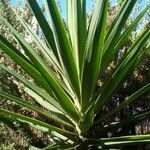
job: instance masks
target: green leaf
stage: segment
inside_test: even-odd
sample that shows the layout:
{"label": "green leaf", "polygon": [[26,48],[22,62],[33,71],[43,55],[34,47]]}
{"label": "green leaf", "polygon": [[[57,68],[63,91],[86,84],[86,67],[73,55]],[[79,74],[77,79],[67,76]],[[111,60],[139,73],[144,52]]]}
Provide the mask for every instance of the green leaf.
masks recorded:
{"label": "green leaf", "polygon": [[58,56],[58,52],[55,44],[55,40],[52,29],[50,28],[49,24],[46,19],[37,2],[36,1],[32,1],[28,0],[28,1],[30,5],[31,9],[33,12],[36,18],[38,23],[40,26],[43,33],[44,38],[45,37],[48,44],[54,53],[56,58],[58,59],[56,60],[60,60],[57,58],[59,58]]}
{"label": "green leaf", "polygon": [[150,111],[144,111],[146,112],[141,112],[141,113],[131,116],[130,116],[123,120],[119,122],[114,122],[108,125],[104,126],[104,128],[102,128],[102,130],[103,132],[117,129],[120,127],[127,126],[132,123],[137,123],[141,120],[150,116]]}
{"label": "green leaf", "polygon": [[[47,83],[48,83],[55,94],[58,100],[59,98],[59,101],[58,102],[64,110],[66,112],[75,120],[77,120],[79,119],[78,112],[76,108],[73,104],[72,100],[70,98],[66,93],[61,87],[60,84],[60,80],[57,79],[55,74],[54,73],[46,64],[43,60],[31,47],[18,33],[5,19],[1,17],[2,19],[5,23],[11,30],[16,37],[17,37],[20,42],[21,46],[23,47],[27,54],[37,67],[40,72],[44,77],[47,81]],[[28,67],[25,69],[29,71],[27,72],[30,72],[30,75],[33,76],[31,73],[31,69],[30,71]],[[14,60],[16,61],[16,57]],[[21,63],[20,61],[19,64]],[[49,92],[48,90],[47,92]],[[9,56],[9,53],[8,54]]]}
{"label": "green leaf", "polygon": [[83,63],[84,61],[83,56],[85,47],[86,31],[86,0],[67,0],[67,10],[68,27],[70,35],[70,37],[71,41],[75,56],[80,72],[80,78],[82,73],[83,67]]}
{"label": "green leaf", "polygon": [[0,113],[0,122],[4,124],[13,130],[17,131],[15,130],[17,130],[17,126],[16,128],[14,124],[13,126],[14,120],[11,118],[7,118],[9,117],[2,115],[4,114],[1,115]]}
{"label": "green leaf", "polygon": [[33,98],[34,98],[34,100],[40,104],[42,106],[46,108],[51,112],[53,113],[51,114],[53,114],[62,120],[63,120],[67,123],[68,123],[73,126],[75,126],[74,123],[70,117],[71,116],[69,116],[63,112],[61,111],[59,111],[54,107],[47,102],[45,101],[47,100],[45,100],[40,96],[33,91],[27,88],[24,88],[24,91],[28,94]]}
{"label": "green leaf", "polygon": [[2,115],[6,116],[10,118],[12,118],[17,121],[22,122],[29,124],[29,125],[34,127],[42,131],[47,132],[51,132],[49,131],[53,130],[61,134],[64,134],[76,136],[76,134],[72,132],[64,130],[65,129],[61,129],[57,127],[55,127],[46,123],[33,118],[30,118],[26,116],[22,115],[12,112],[5,110],[0,108],[0,116]]}
{"label": "green leaf", "polygon": [[132,31],[134,31],[138,25],[138,24],[141,20],[142,18],[145,14],[149,8],[149,6],[147,6],[137,17],[131,24],[132,25],[128,25],[130,26],[125,30],[123,34],[121,34],[117,43],[114,49],[118,49],[123,43],[124,42],[125,42],[130,35]]}
{"label": "green leaf", "polygon": [[[119,64],[119,65],[111,76],[105,84],[103,88],[102,89],[101,94],[100,92],[99,96],[96,101],[95,106],[95,111],[96,113],[100,111],[104,104],[109,101],[109,99],[114,92],[115,90],[119,88],[119,86],[125,78],[128,73],[133,69],[138,61],[139,54],[139,50],[143,47],[144,43],[146,42],[150,35],[150,31],[147,30],[149,29],[146,29],[131,47],[128,53],[121,64]],[[107,92],[108,91],[110,92]]]}
{"label": "green leaf", "polygon": [[83,116],[78,123],[78,127],[77,125],[76,129],[78,131],[79,135],[81,138],[86,137],[90,128],[93,124],[94,118],[94,102],[93,105],[92,105],[87,109],[83,115]]}
{"label": "green leaf", "polygon": [[[124,66],[124,67],[123,69],[121,65],[120,68],[118,68],[116,72],[107,80],[105,84],[97,99],[95,103],[95,113],[99,113],[102,108],[110,99],[110,98],[114,92],[118,90],[120,86],[123,82],[127,74],[128,75],[132,70],[132,69],[136,66],[138,58],[138,54],[134,59],[130,61],[130,65],[129,63]],[[109,93],[105,91],[108,91],[109,89]]]}
{"label": "green leaf", "polygon": [[21,24],[25,29],[32,37],[35,42],[40,49],[40,50],[44,55],[46,58],[46,60],[56,68],[58,68],[56,69],[60,72],[59,73],[63,74],[62,73],[59,62],[57,60],[51,49],[47,47],[46,43],[44,43],[44,41],[38,37],[38,35],[33,31],[31,26],[25,22],[23,18],[20,17],[16,10],[12,7],[11,8],[16,16],[16,17],[20,22]]}
{"label": "green leaf", "polygon": [[123,29],[126,22],[126,21],[131,13],[132,10],[137,0],[125,0],[125,1],[120,9],[120,10],[112,23],[112,24],[109,30],[108,31],[105,41],[105,46],[104,50],[105,52],[110,49],[111,46],[116,44],[116,43],[118,39],[121,35],[120,32],[121,34],[122,29]]}
{"label": "green leaf", "polygon": [[[32,82],[23,77],[14,71],[15,70],[9,69],[10,68],[3,66],[5,65],[0,64],[0,68],[4,69],[4,70],[12,75],[27,87],[32,90],[37,94],[43,98],[43,99],[49,103],[50,104],[45,105],[47,106],[46,108],[51,110],[55,111],[55,110],[59,112],[63,112],[62,108],[61,107],[55,99],[53,98],[45,91]],[[54,109],[49,109],[52,108]]]}
{"label": "green leaf", "polygon": [[[77,62],[76,62],[74,53],[70,42],[67,34],[66,31],[64,24],[57,6],[55,1],[49,1],[47,0],[47,4],[49,9],[50,15],[52,19],[52,23],[54,30],[55,28],[54,33],[55,37],[57,40],[57,45],[59,49],[59,52],[63,62],[63,69],[66,71],[71,84],[72,89],[75,91],[79,99],[80,97],[80,86],[79,71],[77,66]],[[37,1],[32,2],[34,1],[29,0],[30,6],[33,7],[34,7],[34,3]]]}
{"label": "green leaf", "polygon": [[150,142],[150,135],[136,135],[134,136],[124,136],[120,137],[108,138],[104,138],[100,140],[100,145],[105,146],[114,146],[118,147],[118,146],[133,145],[142,144],[146,143],[145,144]]}
{"label": "green leaf", "polygon": [[74,143],[73,140],[75,140],[76,137],[72,136],[68,136],[57,133],[59,132],[51,131],[50,137],[52,138],[54,143],[63,143],[61,142],[65,143],[64,142],[67,144],[73,144]]}
{"label": "green leaf", "polygon": [[42,39],[33,31],[31,26],[13,9],[15,16],[27,33],[31,35],[34,43],[37,47],[37,49],[25,40],[21,33],[8,21],[4,17],[0,16],[0,21],[9,29],[10,33],[20,47],[25,51],[26,55],[24,55],[4,37],[0,34],[0,48],[18,64],[34,81],[29,81],[14,71],[0,64],[1,68],[9,73],[25,86],[24,91],[36,100],[42,107],[40,107],[22,99],[16,97],[4,92],[0,91],[0,96],[21,106],[36,112],[40,115],[57,123],[56,126],[42,121],[19,114],[2,109],[0,109],[0,120],[8,124],[10,118],[12,121],[26,123],[49,134],[49,138],[56,144],[46,149],[79,149],[87,143],[87,147],[91,147],[95,144],[104,147],[119,146],[145,142],[149,142],[149,137],[140,138],[134,137],[126,137],[91,139],[89,137],[90,133],[90,129],[96,120],[101,121],[101,128],[99,128],[101,135],[109,133],[108,131],[115,130],[121,127],[126,126],[131,123],[135,123],[150,115],[149,111],[134,115],[113,124],[104,125],[103,122],[108,117],[131,103],[142,94],[149,90],[150,85],[148,84],[133,94],[116,108],[102,116],[99,114],[103,108],[119,88],[127,76],[134,68],[138,64],[142,57],[143,51],[149,50],[149,43],[150,34],[149,27],[144,31],[127,51],[120,61],[119,61],[107,80],[97,93],[99,95],[95,95],[95,90],[99,75],[102,76],[107,67],[115,58],[120,49],[135,29],[148,8],[144,9],[128,28],[125,28],[126,23],[137,0],[124,0],[121,8],[118,13],[106,35],[108,4],[110,0],[97,0],[95,8],[91,18],[88,21],[86,11],[86,0],[67,0],[67,23],[63,18],[55,0],[45,0],[44,10],[42,10],[41,3],[35,0],[27,0],[30,7],[40,27]]}
{"label": "green leaf", "polygon": [[110,116],[113,115],[113,114],[118,112],[122,109],[126,107],[130,104],[132,103],[139,97],[145,93],[149,91],[150,91],[150,83],[149,83],[143,87],[130,96],[126,98],[126,100],[121,103],[115,108],[111,111],[110,111],[107,113],[101,116],[99,120],[95,122],[97,123],[103,120],[104,119],[105,119]]}
{"label": "green leaf", "polygon": [[96,7],[93,14],[91,22],[89,28],[86,46],[87,58],[86,63],[85,61],[85,66],[83,74],[82,85],[83,85],[82,90],[82,96],[83,98],[82,105],[83,112],[87,109],[87,105],[88,105],[90,100],[91,100],[92,95],[95,88],[95,86],[101,65],[101,62],[103,51],[104,40],[106,27],[106,19],[108,7],[108,0],[104,1],[97,1],[96,3]]}
{"label": "green leaf", "polygon": [[120,46],[122,46],[124,42],[128,39],[132,32],[133,31],[135,30],[138,24],[142,18],[149,8],[148,5],[139,15],[131,24],[119,37],[116,41],[115,39],[115,42],[112,42],[113,44],[104,54],[102,62],[104,62],[101,70],[101,74],[99,75],[103,75],[102,74],[107,66],[108,66],[109,62],[110,64],[112,60],[117,53],[118,53]]}
{"label": "green leaf", "polygon": [[[43,75],[45,72],[46,73],[48,77],[48,74],[51,74],[51,77],[52,75],[54,79],[55,77],[55,79],[62,87],[67,93],[70,93],[63,83],[62,82],[61,80],[57,79],[56,74],[54,74],[51,68],[50,69],[46,63],[45,61],[44,63],[44,59],[42,59],[40,55],[37,53],[36,52],[31,46],[31,45],[27,43],[24,39],[15,29],[8,21],[1,16],[0,17],[2,20],[6,25],[7,26],[11,29],[12,32],[15,36],[19,43],[22,47],[26,53],[26,54],[30,59],[31,61],[32,59],[32,62],[36,67],[37,70],[40,70],[38,71]],[[48,94],[51,90],[47,90]],[[44,72],[44,71],[45,68],[46,71]],[[42,72],[44,73],[42,74]]]}
{"label": "green leaf", "polygon": [[27,73],[41,86],[45,89],[45,90],[50,92],[51,90],[49,86],[45,80],[38,71],[34,68],[33,64],[31,64],[28,60],[24,59],[25,58],[21,56],[23,55],[20,55],[19,51],[10,43],[2,36],[0,34],[0,48],[9,56],[19,65],[23,68],[26,72]]}
{"label": "green leaf", "polygon": [[62,150],[72,150],[77,146],[74,146],[70,144],[59,143],[57,144],[51,145],[41,150],[57,150],[55,149]]}
{"label": "green leaf", "polygon": [[50,111],[50,112],[47,111],[37,106],[36,105],[26,101],[26,100],[13,96],[5,92],[1,91],[0,92],[0,97],[6,98],[6,99],[16,103],[21,106],[28,108],[46,117],[52,119],[57,122],[60,123],[65,124],[63,125],[71,126],[70,124],[57,117],[54,113]]}

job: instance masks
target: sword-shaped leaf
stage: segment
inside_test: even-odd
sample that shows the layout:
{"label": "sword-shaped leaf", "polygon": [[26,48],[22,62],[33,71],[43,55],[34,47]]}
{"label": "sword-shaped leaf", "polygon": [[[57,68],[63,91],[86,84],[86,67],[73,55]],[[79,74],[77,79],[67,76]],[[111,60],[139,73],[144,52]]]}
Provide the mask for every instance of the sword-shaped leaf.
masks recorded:
{"label": "sword-shaped leaf", "polygon": [[106,23],[106,19],[108,7],[108,0],[104,1],[97,1],[96,3],[96,7],[93,14],[91,22],[89,28],[86,46],[86,53],[87,57],[85,61],[82,83],[82,107],[83,111],[86,110],[90,100],[91,100],[92,95],[95,88],[96,83],[99,72],[101,66],[101,62],[103,51],[104,39],[105,35]]}
{"label": "sword-shaped leaf", "polygon": [[69,1],[67,0],[67,13],[68,27],[70,35],[71,42],[74,52],[75,56],[80,72],[80,78],[82,73],[83,68],[84,58],[83,60],[84,54],[86,35],[86,0],[71,0]]}
{"label": "sword-shaped leaf", "polygon": [[60,66],[60,65],[52,51],[52,48],[51,50],[41,38],[40,40],[40,37],[33,31],[31,26],[25,22],[23,18],[21,18],[17,12],[12,6],[11,8],[16,16],[16,18],[20,21],[21,25],[25,28],[26,32],[27,30],[28,32],[32,37],[34,41],[35,41],[37,45],[40,49],[40,50],[44,55],[47,59],[47,60],[51,65],[52,63],[54,67],[58,69],[57,70],[62,73]]}
{"label": "sword-shaped leaf", "polygon": [[121,31],[122,31],[127,20],[129,16],[130,15],[133,8],[137,0],[125,0],[125,1],[120,9],[120,10],[114,20],[109,30],[108,31],[105,41],[105,45],[104,49],[105,53],[107,50],[111,51],[109,50],[112,45],[115,45],[118,39],[121,35]]}
{"label": "sword-shaped leaf", "polygon": [[[143,46],[145,42],[146,42],[150,35],[150,31],[149,30],[145,30],[132,46],[129,50],[128,54],[127,55],[124,59],[122,63],[119,65],[115,71],[108,80],[105,84],[98,98],[97,99],[95,106],[95,112],[99,112],[104,104],[109,101],[109,99],[112,94],[115,90],[119,88],[119,86],[125,78],[127,74],[131,71],[131,67],[133,67],[134,68],[136,64],[138,59],[139,51]],[[135,64],[134,66],[132,65]],[[108,91],[110,92],[107,92]]]}
{"label": "sword-shaped leaf", "polygon": [[54,111],[50,112],[52,111],[49,112],[37,106],[36,105],[29,102],[25,100],[11,95],[5,92],[1,91],[0,92],[0,97],[6,98],[8,100],[14,102],[19,105],[23,107],[29,108],[30,109],[38,113],[39,114],[40,114],[59,123],[61,123],[68,126],[72,126],[70,124],[64,121],[58,117],[52,112]]}
{"label": "sword-shaped leaf", "polygon": [[[38,69],[42,75],[47,81],[47,82],[50,86],[52,90],[56,96],[59,100],[58,102],[64,110],[66,112],[70,114],[74,120],[78,120],[79,119],[78,112],[75,106],[74,106],[72,101],[65,91],[62,88],[60,82],[52,70],[48,67],[44,61],[32,48],[21,36],[12,26],[11,24],[6,21],[3,17],[1,17],[2,21],[9,27],[15,36],[16,36],[20,43],[23,48],[30,59]],[[32,73],[30,69],[28,72],[30,71],[30,75],[32,75]],[[15,58],[14,60],[16,60]],[[19,63],[21,63],[20,61]],[[48,90],[47,92],[49,92]],[[9,53],[8,54],[9,56]],[[26,69],[27,71],[27,68]]]}
{"label": "sword-shaped leaf", "polygon": [[105,119],[110,116],[118,112],[122,109],[126,107],[130,104],[132,103],[139,97],[145,93],[149,91],[150,91],[150,83],[149,83],[134,93],[130,96],[125,99],[125,101],[124,101],[117,106],[117,107],[105,114],[101,116],[99,120],[95,122],[97,123],[103,120],[104,119]]}
{"label": "sword-shaped leaf", "polygon": [[147,6],[138,16],[125,31],[121,34],[117,40],[114,41],[116,42],[112,42],[113,44],[104,54],[104,55],[102,59],[103,65],[100,72],[100,75],[102,75],[102,74],[107,66],[108,66],[109,63],[111,63],[112,59],[115,57],[119,50],[120,46],[122,46],[124,42],[128,39],[132,32],[133,31],[135,30],[138,25],[138,24],[142,18],[149,8],[149,6]]}
{"label": "sword-shaped leaf", "polygon": [[130,116],[123,120],[119,122],[114,122],[108,125],[104,126],[105,127],[101,129],[105,132],[106,131],[108,131],[118,129],[120,127],[126,126],[132,123],[136,123],[140,121],[145,118],[149,117],[150,115],[150,111],[145,111],[147,112],[142,112],[135,115]]}
{"label": "sword-shaped leaf", "polygon": [[65,130],[46,123],[33,118],[32,118],[22,115],[9,111],[5,110],[0,108],[0,116],[3,115],[9,118],[13,118],[16,121],[23,122],[29,124],[29,125],[34,127],[42,131],[46,132],[55,131],[61,134],[71,135],[76,136],[76,133],[75,133],[68,131]]}
{"label": "sword-shaped leaf", "polygon": [[37,21],[40,26],[43,33],[43,35],[45,38],[48,44],[52,50],[54,54],[58,61],[59,61],[58,53],[55,42],[54,36],[51,28],[50,27],[50,26],[47,20],[39,6],[37,2],[35,1],[33,1],[28,0],[30,4],[32,2],[33,6],[32,4],[33,7],[31,7],[32,12],[33,11],[35,18],[36,16]]}
{"label": "sword-shaped leaf", "polygon": [[146,144],[147,142],[147,145],[150,141],[150,135],[136,135],[132,136],[124,136],[120,137],[108,138],[102,138],[100,141],[100,145],[103,147],[113,147],[132,145],[142,144]]}
{"label": "sword-shaped leaf", "polygon": [[55,109],[59,112],[63,112],[62,108],[60,106],[56,100],[52,97],[45,91],[41,88],[32,82],[23,77],[14,71],[15,70],[10,69],[7,67],[1,64],[0,63],[0,68],[1,68],[12,75],[18,80],[22,83],[27,87],[32,90],[37,94],[43,98],[43,99],[49,103],[48,105],[47,103],[47,108],[55,108],[54,111]]}
{"label": "sword-shaped leaf", "polygon": [[[62,58],[63,64],[63,68],[67,73],[69,79],[72,86],[71,86],[74,91],[75,91],[79,99],[80,97],[81,90],[80,87],[79,70],[77,66],[77,62],[76,62],[74,53],[66,31],[64,23],[62,19],[59,11],[55,1],[51,1],[47,0],[47,3],[49,10],[52,21],[52,23],[54,30],[54,35],[57,40],[57,46],[59,49],[60,57]],[[29,0],[30,5],[33,9],[35,1]]]}

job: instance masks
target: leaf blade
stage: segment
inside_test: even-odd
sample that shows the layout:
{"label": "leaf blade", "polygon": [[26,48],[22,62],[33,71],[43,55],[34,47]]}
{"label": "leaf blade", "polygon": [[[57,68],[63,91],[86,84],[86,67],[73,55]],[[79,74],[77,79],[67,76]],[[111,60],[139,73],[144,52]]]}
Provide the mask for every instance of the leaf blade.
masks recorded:
{"label": "leaf blade", "polygon": [[[128,54],[127,55],[124,59],[122,63],[119,65],[115,71],[108,80],[104,86],[101,93],[100,93],[98,98],[97,99],[95,103],[95,110],[96,112],[100,111],[99,109],[106,103],[113,92],[121,82],[122,82],[126,75],[127,74],[131,71],[131,67],[133,69],[138,61],[139,54],[139,50],[144,46],[144,44],[148,39],[150,35],[150,30],[149,32],[147,28],[136,41],[129,50]],[[109,91],[109,93],[106,92]]]}
{"label": "leaf blade", "polygon": [[48,102],[56,108],[59,109],[57,110],[63,112],[62,108],[60,106],[56,101],[57,100],[55,100],[46,92],[42,89],[40,88],[35,84],[29,81],[25,78],[15,72],[14,70],[10,69],[9,68],[4,66],[5,65],[0,64],[0,68],[1,68],[12,75],[27,87],[29,88],[39,95]]}
{"label": "leaf blade", "polygon": [[41,130],[43,129],[44,130],[48,132],[49,131],[53,130],[61,134],[66,133],[68,135],[72,135],[76,136],[76,134],[65,130],[63,129],[58,128],[53,126],[46,123],[33,118],[30,118],[26,116],[22,115],[9,111],[5,110],[0,108],[0,115],[3,113],[4,116],[9,116],[11,119],[11,116],[14,120],[28,123],[28,124],[32,125],[37,128],[40,129],[37,127],[42,127]]}
{"label": "leaf blade", "polygon": [[71,125],[67,123],[55,116],[54,114],[47,111],[29,102],[27,102],[27,101],[17,97],[11,95],[5,92],[1,91],[0,92],[0,97],[2,97],[8,99],[8,100],[16,103],[21,106],[28,108],[46,117],[54,120],[65,125],[69,126]]}
{"label": "leaf blade", "polygon": [[[65,70],[66,71],[70,81],[73,89],[79,98],[80,98],[80,86],[79,71],[77,67],[77,62],[75,61],[74,54],[72,49],[71,44],[69,40],[61,17],[55,1],[49,1],[47,0],[47,2],[49,9],[53,24],[53,25],[55,29],[55,35],[57,38],[57,43],[59,47],[59,51],[63,62],[63,66]],[[29,4],[33,5],[33,3],[31,3]],[[31,2],[30,0],[29,2]]]}
{"label": "leaf blade", "polygon": [[103,51],[104,40],[106,27],[106,20],[108,5],[108,0],[104,1],[97,1],[95,10],[93,14],[91,23],[89,28],[86,46],[87,57],[85,63],[83,75],[82,84],[83,85],[82,89],[83,95],[82,93],[83,100],[82,98],[83,104],[83,111],[87,109],[87,105],[91,99],[91,97],[93,93],[97,79],[101,65],[101,62]]}
{"label": "leaf blade", "polygon": [[118,106],[111,111],[107,113],[101,117],[100,118],[97,123],[100,121],[101,121],[106,118],[116,113],[127,106],[132,103],[140,96],[146,92],[150,91],[150,83],[149,83],[134,93],[130,96]]}
{"label": "leaf blade", "polygon": [[[59,103],[64,110],[65,112],[70,114],[74,120],[78,120],[79,118],[79,116],[77,108],[74,106],[72,101],[68,95],[61,86],[60,82],[54,73],[46,64],[42,59],[31,47],[18,33],[2,16],[1,18],[12,31],[15,36],[17,37],[20,42],[21,46],[23,46],[24,49],[34,64],[39,70],[42,75],[42,79],[44,77],[45,80],[47,80],[47,83],[51,88],[57,97]],[[31,76],[33,76],[31,70],[28,69],[24,67],[25,68],[27,72],[29,72]],[[49,93],[50,91],[48,90],[47,92]],[[18,62],[19,64],[22,62]],[[8,53],[7,53],[8,55],[10,54]],[[15,58],[14,60],[16,60]]]}

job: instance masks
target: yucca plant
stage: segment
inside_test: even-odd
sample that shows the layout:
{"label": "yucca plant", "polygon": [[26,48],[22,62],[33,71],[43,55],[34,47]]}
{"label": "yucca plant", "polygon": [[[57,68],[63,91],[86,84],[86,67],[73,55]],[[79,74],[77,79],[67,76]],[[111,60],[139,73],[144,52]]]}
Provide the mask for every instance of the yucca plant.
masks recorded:
{"label": "yucca plant", "polygon": [[[12,7],[15,16],[26,30],[32,37],[37,46],[40,50],[40,54],[31,46],[13,26],[10,22],[1,15],[0,19],[9,29],[13,37],[25,52],[25,56],[11,43],[7,40],[4,36],[0,35],[0,48],[22,68],[33,80],[29,80],[8,67],[0,63],[0,68],[9,73],[25,86],[26,91],[43,107],[40,107],[25,100],[11,95],[0,90],[0,96],[23,107],[27,108],[48,119],[53,120],[52,124],[0,108],[0,120],[6,124],[10,118],[11,121],[24,122],[47,133],[53,139],[54,145],[50,146],[44,149],[86,149],[93,147],[96,149],[100,148],[138,144],[150,142],[150,135],[137,135],[118,137],[107,137],[107,133],[133,122],[137,122],[150,115],[150,111],[144,112],[131,116],[121,121],[105,124],[105,120],[127,106],[135,101],[140,96],[146,92],[150,91],[150,83],[149,83],[128,97],[113,109],[104,114],[102,113],[105,106],[111,99],[125,80],[128,74],[131,73],[140,60],[144,50],[149,50],[150,29],[148,24],[134,42],[126,51],[125,55],[120,59],[109,77],[95,94],[95,89],[98,79],[100,79],[107,69],[109,65],[116,57],[120,49],[132,33],[136,28],[141,19],[149,8],[145,8],[127,28],[123,28],[137,0],[125,0],[117,14],[108,31],[106,31],[109,0],[97,0],[95,6],[92,16],[91,21],[87,24],[86,9],[86,0],[67,0],[67,24],[63,20],[55,0],[45,0],[45,5],[46,13],[42,12],[40,7],[36,0],[28,0],[28,3],[36,18],[42,32],[42,39],[32,31],[31,26],[22,19]],[[93,137],[89,134],[96,125],[101,135],[97,138]]]}

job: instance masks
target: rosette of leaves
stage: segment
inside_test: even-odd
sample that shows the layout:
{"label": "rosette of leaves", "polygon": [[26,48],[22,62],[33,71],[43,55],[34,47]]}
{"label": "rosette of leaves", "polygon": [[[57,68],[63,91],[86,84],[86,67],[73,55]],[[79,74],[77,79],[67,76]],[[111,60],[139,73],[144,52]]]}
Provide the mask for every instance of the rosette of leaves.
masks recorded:
{"label": "rosette of leaves", "polygon": [[[113,109],[104,114],[101,113],[106,105],[117,91],[128,75],[140,61],[144,50],[149,50],[150,47],[147,44],[150,37],[150,31],[149,26],[145,27],[133,43],[127,49],[125,54],[119,61],[109,77],[103,84],[99,91],[94,94],[97,81],[102,76],[109,65],[118,54],[119,50],[136,28],[141,19],[149,8],[147,6],[128,27],[124,29],[125,24],[137,0],[124,0],[108,31],[106,31],[107,16],[109,0],[102,1],[97,0],[95,6],[90,23],[87,26],[86,9],[86,0],[67,0],[67,24],[63,20],[55,0],[45,0],[45,5],[46,13],[43,13],[37,1],[27,0],[30,7],[37,20],[42,32],[40,37],[33,31],[30,25],[23,20],[15,10],[13,10],[15,15],[25,29],[32,37],[37,46],[40,50],[40,54],[31,46],[13,26],[10,22],[5,19],[4,17],[0,16],[1,21],[8,27],[13,37],[25,52],[25,56],[14,46],[4,36],[0,35],[0,48],[16,62],[33,80],[30,81],[6,66],[0,64],[0,68],[9,73],[25,86],[25,91],[33,97],[41,106],[28,102],[24,99],[18,98],[0,90],[0,96],[21,106],[27,108],[52,121],[43,121],[39,119],[15,113],[4,109],[0,109],[0,119],[5,123],[9,119],[20,122],[24,122],[48,134],[52,139],[54,144],[44,149],[87,149],[91,147],[97,148],[114,147],[121,147],[125,145],[132,145],[150,142],[150,135],[137,135],[117,137],[106,137],[111,130],[117,130],[121,127],[133,122],[136,122],[150,115],[150,111],[142,112],[138,114],[130,116],[124,120],[107,124],[104,123],[108,118],[135,101],[140,96],[150,90],[150,82],[128,97]],[[95,126],[99,126],[100,137],[89,136]]]}

